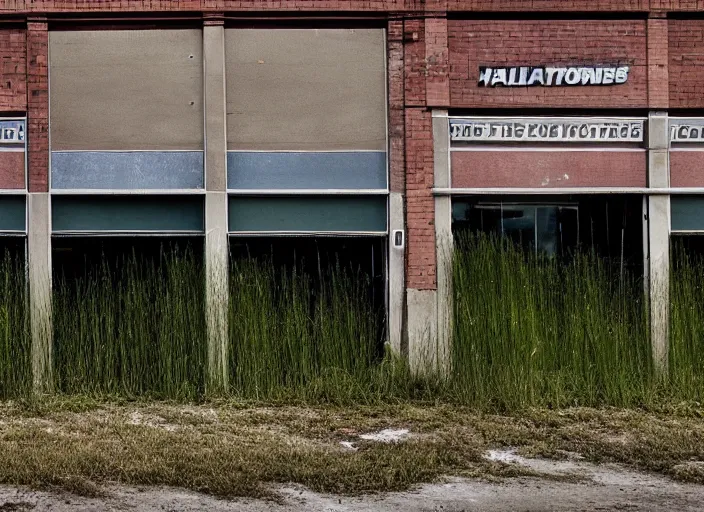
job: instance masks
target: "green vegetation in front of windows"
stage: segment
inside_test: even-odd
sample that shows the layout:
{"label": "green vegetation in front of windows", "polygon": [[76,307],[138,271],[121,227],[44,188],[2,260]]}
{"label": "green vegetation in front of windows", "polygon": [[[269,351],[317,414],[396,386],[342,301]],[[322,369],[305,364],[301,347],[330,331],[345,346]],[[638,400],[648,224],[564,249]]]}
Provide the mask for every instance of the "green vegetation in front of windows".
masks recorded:
{"label": "green vegetation in front of windows", "polygon": [[[492,235],[458,235],[454,257],[452,370],[447,378],[430,373],[414,377],[403,359],[384,353],[381,306],[369,301],[367,276],[341,265],[318,269],[315,277],[294,268],[280,269],[267,260],[235,259],[231,268],[228,348],[230,383],[226,395],[239,400],[266,402],[372,404],[407,401],[440,401],[468,405],[487,410],[512,410],[535,406],[562,407],[574,405],[658,407],[666,403],[701,402],[704,397],[704,261],[675,251],[671,289],[672,317],[669,379],[655,379],[651,360],[643,280],[635,271],[588,251],[565,257],[549,257]],[[203,268],[191,252],[166,249],[154,261],[131,256],[116,265],[105,262],[73,280],[54,279],[54,387],[59,393],[78,395],[163,398],[189,401],[206,398],[207,347]],[[6,256],[0,266],[0,397],[20,396],[31,390],[30,342],[23,266]]]}
{"label": "green vegetation in front of windows", "polygon": [[458,235],[454,260],[454,306],[453,384],[461,402],[480,405],[486,408],[513,409],[534,406],[606,405],[631,406],[650,403],[654,398],[643,284],[641,279],[616,265],[615,269],[591,252],[577,252],[566,260],[524,250],[505,238],[491,235]]}
{"label": "green vegetation in front of windows", "polygon": [[26,292],[24,265],[18,255],[3,250],[0,254],[0,399],[26,394],[31,384],[31,376],[29,322]]}
{"label": "green vegetation in front of windows", "polygon": [[53,316],[54,336],[54,376],[57,390],[65,393],[121,395],[131,397],[147,394],[157,397],[190,400],[202,395],[204,383],[206,340],[204,311],[203,270],[189,250],[179,251],[175,248],[165,248],[158,260],[132,255],[114,260],[103,259],[100,265],[87,267],[84,274],[71,279],[60,277],[54,284]]}
{"label": "green vegetation in front of windows", "polygon": [[670,384],[679,399],[700,402],[704,401],[704,254],[694,251],[687,251],[678,239],[674,239],[673,248],[673,261],[670,286],[671,322],[669,361]]}

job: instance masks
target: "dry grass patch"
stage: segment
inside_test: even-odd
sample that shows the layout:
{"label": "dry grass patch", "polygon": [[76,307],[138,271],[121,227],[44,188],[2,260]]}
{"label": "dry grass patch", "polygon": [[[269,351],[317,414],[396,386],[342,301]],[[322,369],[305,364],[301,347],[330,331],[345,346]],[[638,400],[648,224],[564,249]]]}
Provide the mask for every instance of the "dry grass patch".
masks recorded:
{"label": "dry grass patch", "polygon": [[[201,405],[148,404],[123,404],[53,400],[29,405],[7,404],[0,406],[0,483],[13,485],[56,486],[82,494],[97,494],[102,484],[114,482],[130,485],[160,485],[181,487],[222,496],[274,497],[269,484],[295,482],[317,491],[348,494],[403,490],[448,475],[473,476],[490,478],[532,474],[529,469],[484,459],[486,449],[509,446],[520,448],[523,453],[559,458],[574,451],[593,461],[613,461],[704,484],[697,466],[681,466],[692,461],[704,461],[704,421],[694,415],[668,416],[642,412],[617,410],[570,409],[562,412],[535,410],[516,416],[484,415],[470,409],[446,405],[339,408],[259,407],[221,402]],[[362,440],[359,435],[387,428],[404,428],[414,434],[402,442],[387,444]],[[341,441],[353,442],[355,451],[342,446]]]}

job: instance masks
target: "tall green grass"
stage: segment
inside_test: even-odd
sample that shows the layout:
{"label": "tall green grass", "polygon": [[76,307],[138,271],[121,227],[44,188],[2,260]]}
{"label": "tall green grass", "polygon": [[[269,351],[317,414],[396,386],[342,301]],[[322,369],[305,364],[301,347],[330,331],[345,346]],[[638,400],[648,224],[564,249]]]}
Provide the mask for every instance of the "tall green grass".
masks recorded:
{"label": "tall green grass", "polygon": [[674,395],[681,399],[700,401],[704,400],[704,255],[686,251],[682,245],[675,243],[672,250],[673,259],[670,290],[671,312],[670,345],[669,361],[670,365],[670,381]]}
{"label": "tall green grass", "polygon": [[[421,399],[456,402],[490,410],[540,406],[601,405],[628,406],[651,405],[674,400],[702,400],[704,396],[704,258],[680,251],[673,258],[670,376],[665,382],[655,378],[652,365],[642,277],[588,251],[565,258],[551,258],[523,251],[508,240],[494,237],[458,235],[453,260],[453,338],[450,375],[446,378],[427,373],[414,377],[405,361],[384,352],[384,305],[371,300],[369,276],[338,264],[306,274],[300,267],[279,267],[269,260],[235,259],[231,265],[228,344],[229,386],[225,394],[246,400],[344,404],[392,402]],[[54,279],[54,377],[56,390],[71,394],[142,396],[191,400],[204,395],[207,352],[204,275],[202,264],[188,251],[166,248],[152,260],[134,255],[116,261],[105,259],[76,278]],[[27,393],[31,386],[30,342],[23,261],[5,255],[0,262],[0,399]]]}
{"label": "tall green grass", "polygon": [[157,259],[140,258],[133,254],[112,263],[105,259],[97,268],[87,268],[85,274],[75,279],[59,278],[54,284],[54,373],[58,390],[67,393],[112,394],[127,396],[146,395],[174,398],[192,398],[202,393],[204,384],[206,344],[204,307],[204,277],[202,268],[190,252],[166,248]]}
{"label": "tall green grass", "polygon": [[21,258],[4,250],[0,255],[0,400],[26,394],[31,388],[31,343],[29,333],[29,320],[26,290],[27,290],[24,263]]}
{"label": "tall green grass", "polygon": [[232,262],[229,327],[230,331],[230,364],[232,392],[237,396],[257,400],[277,400],[286,399],[343,402],[358,400],[365,402],[408,397],[408,372],[404,363],[383,355],[383,310],[369,298],[370,281],[366,275],[339,265],[319,270],[317,277],[302,273],[297,269],[277,267],[270,262],[246,258]]}
{"label": "tall green grass", "polygon": [[613,268],[593,253],[576,254],[566,261],[523,251],[507,239],[477,235],[459,236],[454,257],[454,302],[453,387],[462,402],[490,408],[517,408],[529,406],[608,405],[636,405],[650,400],[652,373],[642,281],[619,268]]}

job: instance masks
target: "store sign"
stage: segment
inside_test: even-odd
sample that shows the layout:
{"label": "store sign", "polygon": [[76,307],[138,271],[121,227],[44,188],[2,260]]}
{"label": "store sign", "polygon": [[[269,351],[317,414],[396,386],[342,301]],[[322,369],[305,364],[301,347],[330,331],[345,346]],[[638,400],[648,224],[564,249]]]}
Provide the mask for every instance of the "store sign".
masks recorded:
{"label": "store sign", "polygon": [[627,82],[630,68],[627,66],[617,67],[539,67],[519,66],[521,67],[479,67],[479,85],[487,87],[504,86],[508,87],[527,86],[571,86],[604,85],[619,85]]}
{"label": "store sign", "polygon": [[694,121],[690,123],[685,122],[683,123],[670,123],[670,142],[687,142],[704,143],[704,126],[701,120],[699,122]]}
{"label": "store sign", "polygon": [[9,144],[13,144],[24,143],[25,139],[25,120],[0,120],[0,144],[4,145]]}
{"label": "store sign", "polygon": [[574,142],[617,142],[626,143],[643,142],[644,120],[617,119],[541,118],[514,120],[504,120],[475,118],[473,119],[450,119],[450,135],[452,141],[461,142],[547,142],[551,143]]}

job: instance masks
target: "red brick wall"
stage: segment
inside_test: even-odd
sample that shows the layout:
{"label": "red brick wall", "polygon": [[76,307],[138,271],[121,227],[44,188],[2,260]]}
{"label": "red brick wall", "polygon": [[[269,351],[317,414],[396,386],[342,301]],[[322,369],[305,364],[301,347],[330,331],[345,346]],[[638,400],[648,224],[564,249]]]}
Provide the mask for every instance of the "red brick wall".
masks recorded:
{"label": "red brick wall", "polygon": [[704,20],[669,20],[668,27],[669,51],[669,99],[671,108],[699,108],[704,107]]}
{"label": "red brick wall", "polygon": [[408,106],[425,106],[426,102],[426,65],[425,54],[426,50],[425,39],[425,22],[422,20],[408,20],[404,22],[404,62],[405,84],[405,104]]}
{"label": "red brick wall", "polygon": [[57,12],[109,12],[113,11],[124,12],[185,11],[190,12],[207,10],[230,11],[265,11],[269,10],[286,11],[328,11],[332,10],[347,11],[402,11],[408,8],[423,10],[422,2],[418,0],[72,0],[3,0],[0,4],[0,12],[29,12],[34,13]]}
{"label": "red brick wall", "polygon": [[25,189],[25,152],[16,152],[2,151],[0,154],[0,189]]}
{"label": "red brick wall", "polygon": [[[647,68],[646,21],[600,20],[563,21],[559,20],[521,21],[467,20],[449,20],[448,25],[448,37],[450,53],[450,91],[452,107],[583,107],[604,108],[647,107]],[[570,65],[576,64],[627,65],[631,67],[627,84],[613,86],[533,87],[486,87],[478,85],[479,66]]]}
{"label": "red brick wall", "polygon": [[142,12],[175,11],[190,12],[207,11],[312,11],[433,12],[453,11],[508,12],[598,12],[701,11],[704,7],[701,0],[0,0],[0,12],[11,13],[90,12]]}
{"label": "red brick wall", "polygon": [[0,12],[74,12],[97,11],[128,11],[143,12],[167,10],[192,11],[208,10],[235,11],[299,10],[316,11],[336,10],[353,11],[424,11],[489,11],[493,12],[508,11],[596,12],[601,11],[642,12],[650,10],[659,10],[690,11],[702,9],[701,0],[424,0],[220,0],[18,0],[3,0],[0,6]]}
{"label": "red brick wall", "polygon": [[587,187],[646,187],[646,151],[633,152],[537,151],[498,151],[454,151],[451,156],[452,186],[459,188],[483,187],[488,188],[515,187],[542,188]]}
{"label": "red brick wall", "polygon": [[404,71],[403,38],[403,22],[398,20],[388,22],[387,33],[388,97],[389,119],[389,151],[390,191],[403,193],[405,189],[405,128],[404,105]]}
{"label": "red brick wall", "polygon": [[48,192],[48,175],[49,155],[48,132],[48,38],[47,23],[33,21],[28,23],[27,40],[27,76],[28,162],[29,188],[30,192]]}
{"label": "red brick wall", "polygon": [[10,111],[19,112],[26,110],[26,45],[25,30],[16,29],[0,30],[0,111]]}
{"label": "red brick wall", "polygon": [[425,25],[426,100],[427,106],[446,106],[450,104],[449,81],[448,22],[446,18],[431,18],[426,20]]}
{"label": "red brick wall", "polygon": [[447,10],[507,11],[552,11],[556,12],[573,11],[644,11],[649,9],[649,5],[654,0],[447,0]]}
{"label": "red brick wall", "polygon": [[406,157],[407,229],[408,254],[407,259],[407,288],[425,290],[436,288],[435,231],[434,220],[434,199],[432,192],[434,177],[432,127],[431,111],[413,108],[406,110]]}
{"label": "red brick wall", "polygon": [[670,187],[704,187],[704,151],[670,151]]}
{"label": "red brick wall", "polygon": [[647,19],[647,41],[648,63],[648,106],[652,109],[664,109],[668,108],[669,102],[669,71],[668,38],[668,20],[664,18]]}

